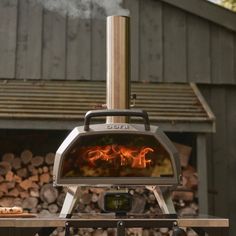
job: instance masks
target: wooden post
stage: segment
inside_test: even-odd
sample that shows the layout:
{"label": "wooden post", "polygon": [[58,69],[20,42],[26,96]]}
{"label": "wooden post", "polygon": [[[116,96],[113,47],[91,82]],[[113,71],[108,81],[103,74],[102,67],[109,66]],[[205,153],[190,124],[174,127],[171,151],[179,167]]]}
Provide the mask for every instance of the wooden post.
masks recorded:
{"label": "wooden post", "polygon": [[201,133],[197,135],[197,141],[196,139],[197,145],[197,167],[199,182],[198,189],[199,209],[199,213],[202,214],[208,214],[208,188],[207,169],[207,162],[206,143],[206,134]]}

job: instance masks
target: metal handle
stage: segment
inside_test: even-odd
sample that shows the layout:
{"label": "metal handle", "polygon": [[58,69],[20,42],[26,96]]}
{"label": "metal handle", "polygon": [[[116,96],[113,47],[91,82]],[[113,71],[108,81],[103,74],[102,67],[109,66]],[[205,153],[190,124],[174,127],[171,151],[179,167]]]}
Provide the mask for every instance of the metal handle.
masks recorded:
{"label": "metal handle", "polygon": [[148,115],[146,111],[142,110],[137,110],[119,109],[111,109],[109,110],[96,110],[88,111],[85,116],[84,127],[84,131],[89,131],[89,129],[90,121],[92,117],[111,116],[131,116],[142,117],[144,121],[145,130],[148,131],[150,130],[150,124]]}

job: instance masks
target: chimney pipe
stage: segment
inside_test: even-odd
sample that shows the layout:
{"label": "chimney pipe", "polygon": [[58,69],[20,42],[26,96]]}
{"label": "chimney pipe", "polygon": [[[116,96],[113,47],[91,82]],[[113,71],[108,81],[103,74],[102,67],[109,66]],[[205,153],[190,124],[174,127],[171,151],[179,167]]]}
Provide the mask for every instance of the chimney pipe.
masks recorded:
{"label": "chimney pipe", "polygon": [[[108,16],[107,19],[107,89],[106,93],[107,99],[106,103],[108,109],[129,109],[130,95],[130,38],[129,40],[130,32],[130,26],[129,28],[130,21],[129,17],[125,16]],[[126,117],[121,117],[116,116],[112,117],[107,117],[107,123],[122,123],[127,122],[128,118]]]}

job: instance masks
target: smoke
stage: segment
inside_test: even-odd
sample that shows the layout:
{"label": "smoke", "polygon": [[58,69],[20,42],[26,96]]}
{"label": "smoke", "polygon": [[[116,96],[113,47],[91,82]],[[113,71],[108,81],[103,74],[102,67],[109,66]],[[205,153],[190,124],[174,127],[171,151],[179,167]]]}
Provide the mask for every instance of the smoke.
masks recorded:
{"label": "smoke", "polygon": [[57,12],[62,15],[65,16],[67,15],[72,18],[80,18],[87,19],[93,17],[95,18],[103,16],[116,15],[121,15],[128,16],[129,14],[129,10],[122,8],[121,4],[123,0],[35,0],[38,2],[42,4],[44,8],[48,9],[48,10]]}

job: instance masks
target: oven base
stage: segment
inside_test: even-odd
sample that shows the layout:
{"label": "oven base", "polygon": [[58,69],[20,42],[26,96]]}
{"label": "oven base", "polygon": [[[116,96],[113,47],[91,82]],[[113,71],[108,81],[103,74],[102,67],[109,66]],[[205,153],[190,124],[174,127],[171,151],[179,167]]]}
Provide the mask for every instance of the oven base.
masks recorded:
{"label": "oven base", "polygon": [[[147,186],[149,185],[145,186],[149,191],[153,192],[154,195],[158,204],[164,215],[172,215],[176,214],[176,213],[173,202],[172,202],[170,190],[167,188],[162,187],[158,186]],[[61,210],[59,217],[62,218],[71,218],[74,208],[79,198],[78,198],[80,186],[72,186],[68,188],[68,191]]]}

